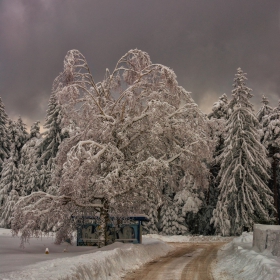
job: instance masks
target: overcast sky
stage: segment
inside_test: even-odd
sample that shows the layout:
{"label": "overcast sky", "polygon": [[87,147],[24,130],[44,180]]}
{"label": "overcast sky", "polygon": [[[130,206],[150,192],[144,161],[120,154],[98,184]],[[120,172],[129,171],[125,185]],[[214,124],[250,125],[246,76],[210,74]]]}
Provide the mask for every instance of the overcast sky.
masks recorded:
{"label": "overcast sky", "polygon": [[53,80],[63,70],[63,59],[68,50],[77,49],[85,55],[96,81],[102,79],[106,68],[112,69],[119,58],[129,50],[135,48],[148,52],[153,62],[163,64],[173,69],[178,77],[179,84],[192,93],[193,98],[204,112],[210,112],[213,103],[225,92],[230,99],[234,75],[238,67],[248,74],[248,86],[252,88],[254,96],[251,101],[259,108],[262,94],[267,95],[271,106],[276,107],[280,98],[280,0],[274,0],[105,0],[0,0],[0,94],[10,118],[17,118],[20,114],[28,125],[39,119],[43,124]]}

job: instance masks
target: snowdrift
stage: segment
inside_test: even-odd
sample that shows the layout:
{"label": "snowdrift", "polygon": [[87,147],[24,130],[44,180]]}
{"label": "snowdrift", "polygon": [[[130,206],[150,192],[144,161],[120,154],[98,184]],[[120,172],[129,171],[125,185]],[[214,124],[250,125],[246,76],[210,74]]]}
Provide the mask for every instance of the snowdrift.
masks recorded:
{"label": "snowdrift", "polygon": [[253,242],[253,249],[258,252],[264,252],[264,251],[272,253],[272,255],[280,257],[280,226],[278,225],[269,225],[256,224],[254,225]]}
{"label": "snowdrift", "polygon": [[95,279],[112,279],[116,280],[121,278],[128,270],[136,269],[142,265],[154,259],[165,255],[173,249],[172,246],[157,240],[143,238],[143,244],[130,244],[116,243],[112,244],[117,248],[107,251],[98,251],[94,253],[85,254],[73,257],[55,259],[37,263],[38,264],[26,266],[21,270],[4,274],[0,274],[0,279],[11,280],[27,279],[32,280],[48,279],[57,280]]}
{"label": "snowdrift", "polygon": [[236,238],[231,242],[227,244],[219,251],[217,259],[217,263],[213,265],[213,274],[216,279],[232,279],[239,280],[237,279],[272,280],[276,280],[280,279],[280,258],[274,256],[268,251],[261,253],[254,251],[252,246],[253,240],[253,233],[248,233],[244,232],[241,236]]}

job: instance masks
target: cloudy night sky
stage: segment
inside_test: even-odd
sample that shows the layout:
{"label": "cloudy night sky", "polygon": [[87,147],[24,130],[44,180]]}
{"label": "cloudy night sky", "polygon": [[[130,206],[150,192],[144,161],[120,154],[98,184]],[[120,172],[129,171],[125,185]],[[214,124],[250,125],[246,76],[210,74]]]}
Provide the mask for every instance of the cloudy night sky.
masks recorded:
{"label": "cloudy night sky", "polygon": [[280,98],[280,0],[181,0],[101,0],[0,0],[0,95],[10,118],[15,119],[20,115],[28,125],[37,120],[43,124],[53,80],[63,70],[63,59],[69,49],[78,49],[86,57],[96,82],[102,80],[106,68],[113,69],[118,59],[129,50],[135,48],[148,52],[153,62],[165,65],[173,69],[177,75],[179,84],[192,93],[194,99],[205,113],[210,112],[213,103],[225,92],[230,99],[234,75],[238,67],[248,74],[248,86],[252,88],[254,96],[251,100],[256,106],[256,110],[260,107],[261,97],[264,93],[269,98],[271,107],[276,107]]}

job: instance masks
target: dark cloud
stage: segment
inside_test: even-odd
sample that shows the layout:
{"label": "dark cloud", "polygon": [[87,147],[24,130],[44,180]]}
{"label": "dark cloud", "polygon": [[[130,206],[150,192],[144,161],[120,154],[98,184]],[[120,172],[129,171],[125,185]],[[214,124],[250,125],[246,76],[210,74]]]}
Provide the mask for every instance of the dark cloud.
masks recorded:
{"label": "dark cloud", "polygon": [[241,67],[248,75],[248,84],[253,90],[255,96],[252,101],[256,104],[260,103],[261,95],[266,94],[272,106],[276,106],[280,97],[280,51],[280,39],[279,0],[272,0],[265,2],[261,0],[210,0],[178,0],[174,1],[166,0],[95,0],[12,0],[0,0],[0,93],[10,117],[21,115],[28,123],[44,118],[53,80],[62,69],[64,56],[69,49],[78,49],[84,54],[92,70],[95,80],[101,80],[106,68],[112,69],[119,58],[130,49],[137,48],[149,53],[153,62],[163,64],[173,69],[177,75],[179,83],[187,90],[192,92],[192,96],[203,110],[209,111],[214,101],[225,92],[230,96],[232,82],[237,68]]}

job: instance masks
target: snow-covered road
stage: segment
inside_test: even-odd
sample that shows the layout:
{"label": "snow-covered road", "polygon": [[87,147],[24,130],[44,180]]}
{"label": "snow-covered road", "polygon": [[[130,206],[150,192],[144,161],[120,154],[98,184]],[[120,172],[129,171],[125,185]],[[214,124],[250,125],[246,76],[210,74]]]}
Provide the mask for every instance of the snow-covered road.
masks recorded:
{"label": "snow-covered road", "polygon": [[210,242],[208,243],[175,243],[173,244],[177,249],[167,255],[147,264],[138,270],[128,274],[123,278],[126,280],[181,280],[189,279],[208,280],[212,279],[211,266],[212,262],[215,260],[217,252],[221,246],[225,245],[225,242]]}

